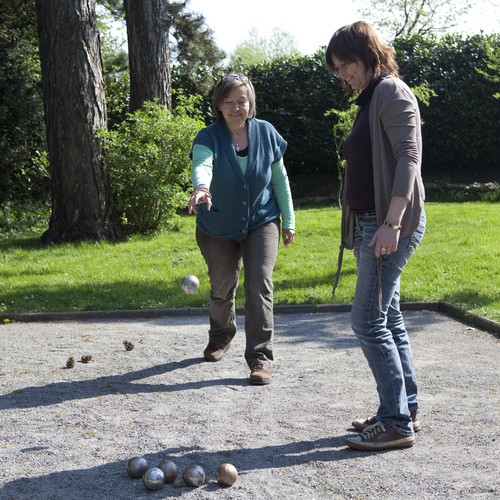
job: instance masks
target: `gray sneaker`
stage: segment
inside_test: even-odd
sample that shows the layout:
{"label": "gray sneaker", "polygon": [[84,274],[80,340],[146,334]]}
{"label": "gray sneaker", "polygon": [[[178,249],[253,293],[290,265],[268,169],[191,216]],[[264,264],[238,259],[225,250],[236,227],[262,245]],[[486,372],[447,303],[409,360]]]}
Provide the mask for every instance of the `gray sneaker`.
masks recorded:
{"label": "gray sneaker", "polygon": [[407,436],[390,429],[386,429],[382,422],[377,422],[360,434],[350,437],[345,440],[345,444],[351,448],[364,451],[375,451],[393,449],[397,449],[410,447],[416,442],[414,434]]}
{"label": "gray sneaker", "polygon": [[[352,426],[357,430],[361,432],[365,431],[367,428],[372,426],[378,422],[376,417],[374,416],[363,420],[360,419],[352,421]],[[413,428],[414,432],[420,431],[421,427],[420,423],[418,419],[418,410],[414,410],[416,411],[411,412],[411,416],[413,423]]]}

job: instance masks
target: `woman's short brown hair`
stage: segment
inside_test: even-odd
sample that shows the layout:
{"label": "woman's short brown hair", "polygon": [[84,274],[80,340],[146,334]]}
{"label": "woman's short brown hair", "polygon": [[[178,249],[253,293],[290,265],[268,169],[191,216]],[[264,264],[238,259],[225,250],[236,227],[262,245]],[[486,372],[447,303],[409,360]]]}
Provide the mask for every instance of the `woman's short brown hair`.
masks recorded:
{"label": "woman's short brown hair", "polygon": [[249,113],[248,118],[254,118],[256,115],[256,99],[254,87],[246,75],[239,73],[232,73],[222,77],[217,84],[213,95],[212,106],[216,119],[219,120],[224,119],[220,108],[223,102],[231,92],[232,90],[241,86],[245,86],[248,92],[249,108]]}

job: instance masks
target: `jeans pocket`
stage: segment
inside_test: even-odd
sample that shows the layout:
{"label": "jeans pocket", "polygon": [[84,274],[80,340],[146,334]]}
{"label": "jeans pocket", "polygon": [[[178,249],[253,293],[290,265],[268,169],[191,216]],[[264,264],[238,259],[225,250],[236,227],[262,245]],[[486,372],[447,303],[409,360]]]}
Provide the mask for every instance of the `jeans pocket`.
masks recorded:
{"label": "jeans pocket", "polygon": [[425,215],[423,215],[420,224],[414,233],[410,236],[408,248],[408,258],[412,256],[415,251],[420,244],[423,238],[425,230]]}

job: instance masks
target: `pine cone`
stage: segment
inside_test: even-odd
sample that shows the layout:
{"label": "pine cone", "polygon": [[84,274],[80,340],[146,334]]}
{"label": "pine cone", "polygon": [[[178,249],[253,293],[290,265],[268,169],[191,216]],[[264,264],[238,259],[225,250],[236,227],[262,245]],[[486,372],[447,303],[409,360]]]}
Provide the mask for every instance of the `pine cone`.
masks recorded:
{"label": "pine cone", "polygon": [[135,346],[133,343],[127,340],[126,339],[123,343],[125,347],[126,350],[129,351],[133,350]]}
{"label": "pine cone", "polygon": [[89,354],[87,354],[82,356],[81,361],[83,363],[88,363],[92,361],[92,356]]}
{"label": "pine cone", "polygon": [[66,364],[66,368],[70,369],[74,367],[75,365],[75,361],[74,357],[70,356],[67,360]]}

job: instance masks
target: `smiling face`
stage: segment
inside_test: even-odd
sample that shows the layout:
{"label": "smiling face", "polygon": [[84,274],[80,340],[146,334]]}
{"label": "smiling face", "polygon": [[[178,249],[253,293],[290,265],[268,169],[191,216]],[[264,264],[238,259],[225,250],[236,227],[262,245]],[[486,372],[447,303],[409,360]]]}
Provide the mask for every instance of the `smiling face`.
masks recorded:
{"label": "smiling face", "polygon": [[337,75],[344,80],[344,81],[353,91],[362,91],[368,84],[372,76],[372,72],[371,69],[365,67],[364,63],[359,58],[352,62],[345,62],[340,60],[334,56],[332,56],[332,61]]}
{"label": "smiling face", "polygon": [[240,85],[239,87],[233,88],[227,96],[220,104],[219,109],[223,116],[227,124],[237,127],[243,125],[249,116],[250,106],[250,102],[248,93],[248,89],[246,85]]}

